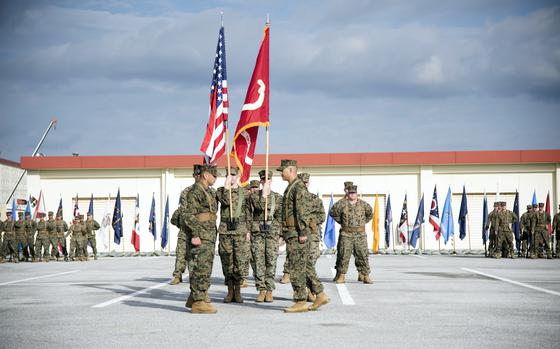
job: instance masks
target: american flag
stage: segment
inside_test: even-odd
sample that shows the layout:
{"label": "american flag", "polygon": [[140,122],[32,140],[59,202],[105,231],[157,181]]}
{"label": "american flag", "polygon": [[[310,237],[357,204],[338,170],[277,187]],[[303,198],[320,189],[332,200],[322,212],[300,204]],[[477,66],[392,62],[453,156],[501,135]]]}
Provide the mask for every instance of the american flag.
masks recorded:
{"label": "american flag", "polygon": [[225,147],[226,137],[225,133],[228,116],[228,105],[229,107],[227,88],[226,57],[224,27],[222,26],[219,32],[219,36],[216,51],[210,95],[209,121],[207,125],[207,130],[200,149],[204,154],[205,162],[211,164],[215,164],[217,160],[225,151]]}
{"label": "american flag", "polygon": [[73,215],[75,219],[76,218],[80,215],[80,210],[78,204],[78,194],[76,194],[74,205]]}
{"label": "american flag", "polygon": [[440,223],[438,204],[437,197],[437,187],[434,187],[434,191],[432,200],[431,205],[429,221],[429,223],[433,226],[434,232],[436,235],[436,240],[439,240],[441,234]]}
{"label": "american flag", "polygon": [[407,200],[407,196],[405,193],[405,196],[401,213],[398,230],[400,231],[399,238],[401,244],[405,244],[408,240],[408,236],[409,228],[408,219]]}

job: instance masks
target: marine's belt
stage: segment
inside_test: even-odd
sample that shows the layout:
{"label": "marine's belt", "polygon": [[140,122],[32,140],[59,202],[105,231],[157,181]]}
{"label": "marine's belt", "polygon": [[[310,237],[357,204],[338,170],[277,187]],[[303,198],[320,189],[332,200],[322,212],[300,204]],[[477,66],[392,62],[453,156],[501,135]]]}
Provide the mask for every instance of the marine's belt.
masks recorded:
{"label": "marine's belt", "polygon": [[208,221],[216,221],[217,217],[217,216],[215,213],[211,212],[203,212],[205,213],[200,213],[196,216],[199,223],[202,223]]}
{"label": "marine's belt", "polygon": [[365,233],[365,226],[359,226],[355,227],[343,226],[342,228],[341,226],[341,231],[349,233]]}

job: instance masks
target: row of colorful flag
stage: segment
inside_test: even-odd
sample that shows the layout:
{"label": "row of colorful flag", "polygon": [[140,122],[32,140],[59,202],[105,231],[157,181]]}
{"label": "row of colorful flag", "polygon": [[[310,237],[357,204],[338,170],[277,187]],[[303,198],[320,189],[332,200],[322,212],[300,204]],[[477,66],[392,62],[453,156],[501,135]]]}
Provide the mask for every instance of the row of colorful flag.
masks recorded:
{"label": "row of colorful flag", "polygon": [[[455,227],[452,206],[452,193],[449,187],[440,219],[437,195],[437,186],[435,186],[430,208],[429,222],[432,227],[437,241],[443,236],[445,245],[455,234]],[[422,231],[422,226],[425,222],[424,217],[424,194],[422,194],[415,221],[411,232],[410,230],[407,200],[407,193],[405,196],[397,229],[400,245],[407,244],[416,249],[418,239],[420,239]],[[462,241],[468,234],[468,215],[467,194],[464,185],[457,222],[459,226],[459,237]],[[379,250],[380,240],[380,231],[379,227],[380,215],[378,195],[376,195],[374,204],[372,224],[373,240],[372,248],[374,252]],[[385,249],[391,246],[392,219],[391,196],[387,193],[387,200],[384,223],[385,235]],[[331,249],[336,245],[335,220],[327,214],[327,218],[323,240],[326,248]],[[520,230],[519,193],[516,191],[513,210],[517,217],[512,228],[515,238],[518,251],[521,243]],[[487,227],[488,209],[487,195],[484,193],[483,202],[482,239],[485,246],[488,240],[488,231]],[[546,199],[545,210],[550,216],[550,194],[548,193]],[[331,194],[328,213],[334,204],[333,194]],[[532,205],[537,204],[536,192],[533,192]],[[552,229],[549,223],[548,230],[551,236]]]}

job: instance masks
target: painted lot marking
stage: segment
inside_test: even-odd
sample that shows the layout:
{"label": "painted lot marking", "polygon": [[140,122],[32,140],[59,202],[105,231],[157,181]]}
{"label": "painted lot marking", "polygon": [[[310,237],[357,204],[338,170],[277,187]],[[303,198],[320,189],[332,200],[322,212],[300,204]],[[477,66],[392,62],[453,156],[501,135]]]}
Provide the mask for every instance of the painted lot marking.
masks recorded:
{"label": "painted lot marking", "polygon": [[163,286],[168,285],[171,280],[157,284],[151,286],[143,289],[124,296],[121,296],[105,302],[94,305],[90,308],[103,308],[113,304],[118,303],[123,301],[137,296],[146,293],[151,290],[163,287]]}
{"label": "painted lot marking", "polygon": [[[355,303],[347,288],[345,284],[335,284],[338,292],[343,304],[346,305],[355,305]],[[335,276],[336,272],[334,268],[331,268],[332,275]]]}
{"label": "painted lot marking", "polygon": [[427,257],[421,255],[411,254],[411,256],[422,259],[427,259]]}
{"label": "painted lot marking", "polygon": [[560,292],[558,292],[527,284],[509,279],[489,274],[475,270],[467,268],[460,268],[463,270],[490,278],[494,279],[508,283],[518,286],[527,288],[541,292],[557,296],[560,296]]}
{"label": "painted lot marking", "polygon": [[1,283],[0,282],[0,286],[8,285],[18,283],[27,281],[31,280],[35,280],[40,279],[51,277],[68,274],[77,272],[80,270],[72,270],[74,271],[63,272],[54,274],[50,274],[41,276],[28,278],[24,279],[17,280]]}

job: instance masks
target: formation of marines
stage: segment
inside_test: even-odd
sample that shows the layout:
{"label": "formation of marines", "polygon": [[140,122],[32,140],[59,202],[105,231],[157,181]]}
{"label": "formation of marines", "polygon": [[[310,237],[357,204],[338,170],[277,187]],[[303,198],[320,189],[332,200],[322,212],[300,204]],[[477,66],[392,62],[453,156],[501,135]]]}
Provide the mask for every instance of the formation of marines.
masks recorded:
{"label": "formation of marines", "polygon": [[[70,226],[63,220],[61,215],[57,214],[55,219],[52,211],[48,212],[48,219],[45,219],[45,213],[38,213],[36,220],[31,218],[30,213],[25,213],[25,220],[22,212],[18,212],[18,220],[14,221],[12,217],[12,212],[8,209],[7,218],[4,222],[0,221],[0,232],[3,233],[0,248],[0,264],[6,260],[14,263],[25,262],[47,262],[56,260],[73,261],[88,261],[88,245],[92,247],[94,259],[97,259],[97,253],[95,233],[101,227],[89,213],[85,222],[82,214],[75,217]],[[70,241],[70,248],[68,252],[67,241],[68,237]]]}
{"label": "formation of marines", "polygon": [[[527,211],[519,217],[521,240],[521,247],[517,254],[515,253],[512,226],[518,218],[516,214],[508,209],[506,203],[502,202],[494,202],[494,210],[488,214],[487,225],[485,228],[489,230],[489,244],[487,256],[497,258],[506,257],[513,258],[522,257],[535,259],[536,258],[560,258],[560,213],[556,214],[552,221],[550,215],[544,209],[544,203],[527,205]],[[552,235],[549,237],[548,227],[552,222]],[[552,242],[556,237],[556,246],[552,246]]]}
{"label": "formation of marines", "polygon": [[[285,242],[287,254],[282,283],[288,278],[292,286],[294,304],[283,310],[288,313],[316,310],[330,301],[316,272],[315,265],[320,254],[321,226],[325,219],[325,210],[321,199],[308,191],[310,175],[306,173],[298,173],[296,160],[282,160],[278,170],[288,185],[282,195],[271,190],[273,172],[259,171],[259,180],[250,181],[246,188],[239,186],[238,168],[233,168],[227,173],[224,185],[216,190],[213,186],[219,174],[216,166],[195,165],[193,171],[195,183],[182,191],[179,208],[174,212],[171,222],[179,228],[179,233],[175,268],[171,285],[182,283],[182,274],[188,269],[190,290],[186,305],[194,313],[217,313],[208,295],[214,259],[216,241],[227,291],[223,301],[227,303],[243,303],[241,288],[246,287],[249,268],[252,268],[258,295],[255,302],[274,302],[276,267],[280,240]],[[348,241],[342,242],[340,252],[344,257],[337,265],[342,276],[346,271],[350,257],[354,253],[359,268],[361,281],[372,283],[367,255],[367,240],[365,236],[365,224],[372,219],[372,207],[356,197],[356,186],[349,186],[347,197],[329,213],[341,224],[343,233],[348,235]]]}

